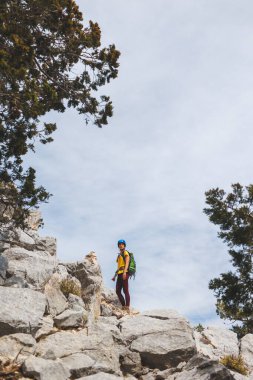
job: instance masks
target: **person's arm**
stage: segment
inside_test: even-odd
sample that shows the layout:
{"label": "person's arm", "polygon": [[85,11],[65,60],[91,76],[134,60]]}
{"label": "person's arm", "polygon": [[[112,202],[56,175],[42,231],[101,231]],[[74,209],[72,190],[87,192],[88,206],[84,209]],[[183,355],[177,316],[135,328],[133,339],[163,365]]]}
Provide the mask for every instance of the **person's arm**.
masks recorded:
{"label": "person's arm", "polygon": [[126,278],[127,268],[128,270],[129,264],[129,259],[130,261],[129,255],[126,255],[125,258],[125,265],[123,275],[123,280],[127,279]]}

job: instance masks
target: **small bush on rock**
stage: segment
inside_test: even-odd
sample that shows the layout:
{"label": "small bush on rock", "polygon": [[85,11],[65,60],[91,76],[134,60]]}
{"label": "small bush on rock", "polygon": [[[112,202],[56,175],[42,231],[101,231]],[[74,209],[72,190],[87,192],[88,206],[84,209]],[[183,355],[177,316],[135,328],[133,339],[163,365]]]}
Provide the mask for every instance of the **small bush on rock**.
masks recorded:
{"label": "small bush on rock", "polygon": [[204,329],[203,325],[199,323],[198,325],[194,327],[194,331],[195,330],[200,333],[201,333],[205,330]]}
{"label": "small bush on rock", "polygon": [[21,378],[22,376],[20,370],[21,364],[19,364],[13,360],[9,360],[5,361],[0,361],[0,380],[16,380]]}
{"label": "small bush on rock", "polygon": [[78,285],[77,285],[75,281],[71,279],[63,279],[60,284],[60,288],[62,292],[65,296],[68,296],[70,293],[76,295],[80,297],[81,295],[81,287]]}
{"label": "small bush on rock", "polygon": [[220,359],[220,363],[227,367],[227,368],[231,370],[239,373],[243,375],[247,375],[248,374],[248,370],[246,365],[241,355],[238,356],[234,355],[226,355]]}

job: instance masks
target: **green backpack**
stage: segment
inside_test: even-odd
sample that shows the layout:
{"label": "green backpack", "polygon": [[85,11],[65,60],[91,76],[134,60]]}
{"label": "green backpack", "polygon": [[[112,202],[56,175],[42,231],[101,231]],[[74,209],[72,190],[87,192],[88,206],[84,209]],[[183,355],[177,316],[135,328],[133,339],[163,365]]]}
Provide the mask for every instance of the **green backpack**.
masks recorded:
{"label": "green backpack", "polygon": [[[136,263],[134,258],[134,254],[130,252],[126,251],[129,253],[129,257],[130,257],[128,269],[129,276],[131,279],[131,277],[135,278],[136,272]],[[122,256],[125,263],[125,258],[123,254]]]}

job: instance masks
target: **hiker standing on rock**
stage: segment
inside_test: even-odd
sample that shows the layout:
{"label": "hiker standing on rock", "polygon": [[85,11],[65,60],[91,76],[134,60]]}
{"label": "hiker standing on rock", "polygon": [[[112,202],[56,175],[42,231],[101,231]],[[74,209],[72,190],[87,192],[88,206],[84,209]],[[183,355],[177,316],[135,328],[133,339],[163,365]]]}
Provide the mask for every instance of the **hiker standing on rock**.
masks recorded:
{"label": "hiker standing on rock", "polygon": [[[117,276],[116,287],[116,293],[122,306],[122,309],[129,311],[130,305],[130,297],[128,285],[129,273],[128,269],[129,267],[130,258],[129,253],[125,248],[126,248],[126,244],[125,240],[119,240],[118,243],[119,253],[116,260],[118,268],[112,280],[115,281],[115,280]],[[125,298],[122,294],[122,288],[125,296]]]}

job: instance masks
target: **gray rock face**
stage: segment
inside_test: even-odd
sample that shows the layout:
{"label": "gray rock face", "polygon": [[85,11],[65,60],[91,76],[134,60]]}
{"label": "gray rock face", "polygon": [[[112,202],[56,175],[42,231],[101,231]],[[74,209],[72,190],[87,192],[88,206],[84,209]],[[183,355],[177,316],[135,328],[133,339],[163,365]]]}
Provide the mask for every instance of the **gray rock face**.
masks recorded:
{"label": "gray rock face", "polygon": [[0,287],[0,336],[11,334],[18,332],[29,333],[33,334],[39,329],[46,306],[46,298],[42,293],[27,289],[12,288]]}
{"label": "gray rock face", "polygon": [[27,376],[31,376],[37,380],[67,380],[70,374],[68,369],[64,367],[62,363],[59,361],[47,360],[33,356],[31,356],[27,359],[26,359],[22,367],[23,373]]}
{"label": "gray rock face", "polygon": [[253,334],[246,334],[241,340],[241,354],[250,371],[253,372]]}
{"label": "gray rock face", "polygon": [[181,373],[176,373],[166,378],[169,380],[234,380],[234,378],[227,368],[221,365],[216,361],[204,358],[204,357],[195,356],[188,362],[184,369]]}
{"label": "gray rock face", "polygon": [[232,355],[239,356],[239,343],[237,337],[237,335],[233,332],[224,328],[216,327],[208,327],[201,333],[194,331],[194,339],[195,337],[198,352],[210,358],[219,360],[222,356],[227,355]]}
{"label": "gray rock face", "polygon": [[58,358],[63,358],[71,355],[74,353],[82,353],[88,356],[95,361],[93,368],[94,372],[113,372],[117,374],[120,373],[119,356],[113,340],[112,335],[108,332],[102,332],[88,331],[89,335],[87,335],[87,329],[73,332],[71,331],[61,331],[47,337],[38,343],[36,349],[36,356],[39,356],[45,359],[50,359],[54,360]]}
{"label": "gray rock face", "polygon": [[55,317],[54,320],[55,325],[59,328],[78,327],[83,327],[86,323],[88,318],[87,313],[84,309],[82,310],[70,310],[68,309],[63,312]]}
{"label": "gray rock face", "polygon": [[64,365],[67,369],[68,368],[71,374],[74,378],[80,378],[81,376],[88,375],[93,372],[92,371],[93,367],[96,363],[94,359],[92,359],[87,355],[83,353],[76,353],[63,358],[62,357],[61,361]]}
{"label": "gray rock face", "polygon": [[29,235],[28,231],[26,232],[19,228],[15,230],[14,231],[12,235],[14,235],[10,237],[11,243],[12,241],[12,247],[13,245],[22,247],[28,250],[32,250],[35,249],[35,241],[32,236]]}
{"label": "gray rock face", "polygon": [[41,223],[41,212],[38,210],[33,210],[32,212],[31,210],[27,219],[28,228],[33,231],[37,231]]}
{"label": "gray rock face", "polygon": [[85,306],[83,300],[78,296],[73,294],[69,294],[68,299],[69,308],[75,310],[81,310],[85,309]]}
{"label": "gray rock face", "polygon": [[120,353],[120,357],[121,369],[123,373],[123,374],[127,374],[138,375],[141,373],[142,369],[141,358],[139,353],[130,351],[131,350],[126,349]]}
{"label": "gray rock face", "polygon": [[176,367],[180,362],[189,360],[196,352],[196,346],[192,335],[192,331],[186,320],[177,313],[171,311],[169,312],[162,311],[157,310],[152,313],[152,316],[148,313],[126,320],[121,323],[121,330],[125,341],[129,342],[131,350],[139,353],[143,364],[151,368],[166,369],[166,367]]}
{"label": "gray rock face", "polygon": [[23,278],[27,282],[32,285],[36,288],[39,288],[46,283],[45,282],[49,280],[57,264],[55,259],[46,252],[36,251],[30,251],[20,247],[14,247],[4,251],[2,255],[8,262],[8,272],[9,276],[15,275],[15,276]]}
{"label": "gray rock face", "polygon": [[80,281],[82,289],[82,297],[86,307],[90,311],[94,318],[98,317],[100,314],[100,307],[101,291],[102,279],[101,270],[99,265],[97,261],[97,257],[93,251],[84,258],[84,261],[75,263],[69,263],[65,265],[69,273]]}
{"label": "gray rock face", "polygon": [[52,277],[48,284],[46,284],[45,288],[44,293],[47,299],[50,314],[54,317],[59,314],[63,312],[68,306],[67,300],[65,296],[63,294],[60,289],[59,284],[57,281],[53,281]]}
{"label": "gray rock face", "polygon": [[35,239],[36,246],[37,250],[39,250],[47,252],[52,256],[56,256],[57,247],[57,243],[56,238],[52,237],[41,237],[37,235]]}
{"label": "gray rock face", "polygon": [[51,315],[46,315],[48,316],[43,317],[41,326],[39,330],[38,329],[35,335],[35,339],[38,340],[41,338],[46,336],[50,334],[56,330],[54,327],[54,323],[53,319]]}
{"label": "gray rock face", "polygon": [[34,338],[29,334],[18,333],[14,334],[8,335],[0,337],[0,358],[4,361],[8,358],[12,360],[16,359],[19,362],[21,362],[34,353],[36,342]]}
{"label": "gray rock face", "polygon": [[8,266],[8,261],[4,256],[0,255],[0,284],[1,286],[4,282],[6,278],[6,273]]}
{"label": "gray rock face", "polygon": [[82,377],[78,380],[116,380],[123,379],[123,377],[115,376],[116,375],[101,372],[93,375]]}
{"label": "gray rock face", "polygon": [[28,288],[29,286],[29,285],[26,280],[25,280],[21,277],[14,275],[9,278],[8,278],[4,281],[3,286],[7,287],[22,288]]}

